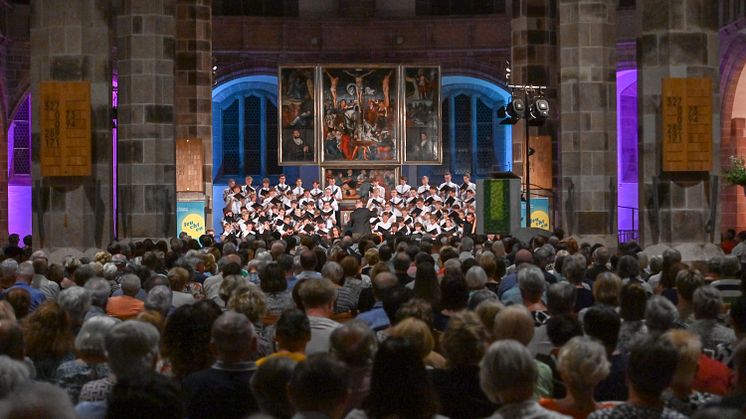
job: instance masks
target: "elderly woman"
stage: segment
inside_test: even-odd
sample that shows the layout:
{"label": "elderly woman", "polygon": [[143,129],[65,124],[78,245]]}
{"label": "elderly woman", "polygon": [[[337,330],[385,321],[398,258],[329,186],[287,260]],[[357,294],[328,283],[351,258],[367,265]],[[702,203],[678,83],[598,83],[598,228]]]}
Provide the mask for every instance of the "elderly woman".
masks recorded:
{"label": "elderly woman", "polygon": [[535,266],[528,266],[518,271],[518,285],[524,306],[529,310],[534,321],[534,326],[539,327],[546,324],[550,316],[547,308],[541,300],[544,293],[546,283],[541,269]]}
{"label": "elderly woman", "polygon": [[490,346],[480,364],[480,385],[485,395],[494,403],[503,405],[495,413],[493,417],[509,419],[528,418],[565,419],[566,416],[545,409],[534,400],[534,388],[538,375],[536,363],[527,348],[520,343],[513,340],[500,340]]}
{"label": "elderly woman", "polygon": [[428,325],[424,322],[415,318],[406,318],[388,331],[389,337],[400,337],[409,340],[416,348],[426,366],[432,368],[444,368],[446,364],[445,358],[441,355],[434,351],[435,341]]}
{"label": "elderly woman", "polygon": [[471,312],[457,313],[452,317],[442,337],[440,345],[447,362],[445,369],[433,370],[431,375],[441,403],[440,413],[452,419],[466,418],[487,417],[498,407],[490,402],[479,386],[479,363],[484,354],[486,337],[484,327],[477,315]]}
{"label": "elderly woman", "polygon": [[719,290],[709,285],[698,288],[693,295],[693,300],[695,321],[691,325],[689,330],[699,336],[701,340],[703,351],[707,354],[713,355],[718,344],[725,344],[734,341],[736,337],[733,330],[719,323],[718,318],[722,308],[722,298]]}
{"label": "elderly woman", "polygon": [[77,359],[63,363],[57,368],[54,379],[57,384],[67,391],[73,403],[77,403],[81,388],[87,382],[104,378],[110,373],[106,360],[106,355],[104,349],[104,340],[107,333],[119,321],[111,317],[105,316],[97,316],[86,321],[75,339],[75,351]]}
{"label": "elderly woman", "polygon": [[366,286],[360,276],[360,264],[355,256],[346,256],[339,262],[344,272],[344,277],[343,286],[351,291],[352,298],[357,302],[361,292]]}
{"label": "elderly woman", "polygon": [[267,264],[260,274],[260,287],[266,298],[266,310],[267,314],[279,316],[284,310],[295,307],[292,297],[291,290],[289,291],[284,269],[278,264],[274,263]]}
{"label": "elderly woman", "polygon": [[327,261],[322,268],[321,273],[323,277],[329,279],[335,287],[337,295],[334,306],[334,312],[339,313],[348,312],[357,308],[357,300],[353,294],[353,290],[342,285],[345,280],[343,267],[339,263],[332,261]]}
{"label": "elderly woman", "polygon": [[487,299],[498,299],[497,295],[486,287],[489,279],[484,269],[480,266],[473,266],[465,273],[465,279],[469,292],[469,306],[472,307],[472,303],[474,300],[483,301]]}
{"label": "elderly woman", "polygon": [[678,361],[676,365],[676,369],[668,389],[662,395],[664,402],[667,407],[685,415],[690,416],[699,408],[707,403],[719,401],[719,397],[709,393],[700,392],[693,389],[693,383],[697,374],[699,359],[702,347],[698,336],[685,330],[669,330],[661,338],[668,341],[676,348],[678,355]]}
{"label": "elderly woman", "polygon": [[576,289],[575,313],[583,309],[592,306],[595,302],[591,288],[585,281],[587,269],[586,260],[584,256],[577,254],[564,257],[562,263],[563,275]]}
{"label": "elderly woman", "polygon": [[610,364],[607,359],[605,348],[595,340],[589,337],[579,336],[571,339],[560,350],[557,368],[567,390],[566,397],[562,399],[541,399],[539,403],[545,408],[562,414],[571,416],[576,419],[584,419],[589,414],[598,409],[614,406],[613,404],[596,402],[593,397],[595,386],[609,374]]}

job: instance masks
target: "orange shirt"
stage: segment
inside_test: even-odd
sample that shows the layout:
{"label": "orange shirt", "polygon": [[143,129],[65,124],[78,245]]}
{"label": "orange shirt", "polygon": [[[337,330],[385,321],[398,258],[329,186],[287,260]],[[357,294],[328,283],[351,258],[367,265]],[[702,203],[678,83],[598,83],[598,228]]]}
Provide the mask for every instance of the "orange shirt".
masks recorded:
{"label": "orange shirt", "polygon": [[108,315],[118,318],[122,320],[127,320],[133,318],[144,310],[144,302],[133,297],[122,295],[123,296],[112,297],[108,299],[106,309]]}
{"label": "orange shirt", "polygon": [[256,361],[256,366],[260,366],[267,361],[274,358],[282,357],[286,357],[298,362],[305,360],[305,354],[301,353],[293,352],[289,352],[285,350],[280,351],[262,358]]}
{"label": "orange shirt", "polygon": [[[596,410],[590,411],[583,411],[583,412],[572,409],[567,409],[559,406],[555,399],[542,398],[539,400],[539,404],[546,409],[566,415],[571,416],[575,419],[586,419],[589,414]],[[616,406],[620,402],[602,402],[598,404],[598,409],[603,409]]]}

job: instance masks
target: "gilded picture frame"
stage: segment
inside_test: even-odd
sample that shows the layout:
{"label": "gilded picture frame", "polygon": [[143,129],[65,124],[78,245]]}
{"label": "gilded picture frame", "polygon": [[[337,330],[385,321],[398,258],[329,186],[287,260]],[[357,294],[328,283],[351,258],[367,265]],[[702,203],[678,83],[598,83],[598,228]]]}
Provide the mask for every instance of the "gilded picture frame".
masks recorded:
{"label": "gilded picture frame", "polygon": [[401,86],[403,107],[402,124],[403,144],[401,148],[404,156],[404,164],[411,165],[441,165],[443,160],[441,89],[441,71],[440,66],[428,65],[408,65],[402,67]]}
{"label": "gilded picture frame", "polygon": [[278,67],[278,148],[278,164],[285,166],[304,166],[319,165],[319,156],[317,143],[318,105],[317,101],[318,71],[317,66],[309,65],[289,65]]}

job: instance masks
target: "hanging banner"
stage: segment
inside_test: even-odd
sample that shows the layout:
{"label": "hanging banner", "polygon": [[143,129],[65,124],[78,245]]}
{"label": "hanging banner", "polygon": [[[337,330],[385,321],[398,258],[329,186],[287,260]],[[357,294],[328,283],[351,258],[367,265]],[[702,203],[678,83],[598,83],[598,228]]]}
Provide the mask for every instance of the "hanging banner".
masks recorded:
{"label": "hanging banner", "polygon": [[206,227],[204,213],[204,209],[205,205],[203,201],[181,201],[177,203],[177,217],[178,235],[185,231],[192,239],[197,239],[206,232]]}
{"label": "hanging banner", "polygon": [[[538,228],[551,231],[549,212],[550,211],[549,204],[549,198],[543,197],[537,197],[539,198],[531,197],[531,228]],[[521,227],[525,229],[526,225],[525,215],[526,209],[526,205],[525,201],[521,201]]]}

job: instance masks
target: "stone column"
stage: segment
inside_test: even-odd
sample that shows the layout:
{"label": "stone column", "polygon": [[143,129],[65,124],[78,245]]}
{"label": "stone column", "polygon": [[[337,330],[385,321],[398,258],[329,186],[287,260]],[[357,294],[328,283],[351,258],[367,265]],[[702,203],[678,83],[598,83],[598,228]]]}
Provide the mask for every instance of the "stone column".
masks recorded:
{"label": "stone column", "polygon": [[175,235],[176,218],[174,116],[174,0],[129,0],[123,3],[123,13],[116,18],[119,76],[119,137],[118,150],[119,170],[118,231],[121,238],[164,237]]}
{"label": "stone column", "polygon": [[[530,136],[540,135],[552,137],[554,161],[553,176],[554,196],[552,209],[556,214],[558,198],[557,187],[557,144],[558,110],[557,91],[559,80],[557,44],[557,1],[535,0],[514,0],[512,7],[511,30],[511,55],[512,73],[509,84],[531,84],[549,86],[544,94],[550,105],[550,119],[541,127],[530,127]],[[512,130],[513,172],[520,176],[525,176],[525,131],[524,120],[514,125]]]}
{"label": "stone column", "polygon": [[[212,194],[212,65],[211,47],[212,43],[211,10],[211,0],[176,0],[176,11],[175,108],[175,138],[198,138],[202,140],[203,150],[203,177],[204,191],[200,193],[178,193],[178,200],[187,200],[191,201],[202,200],[211,204],[206,208],[205,220],[209,229],[212,219],[211,213],[213,206],[210,198]],[[218,210],[222,209],[222,202],[218,202]]]}
{"label": "stone column", "polygon": [[[719,230],[719,206],[713,188],[717,186],[713,177],[719,175],[720,121],[718,32],[718,2],[707,0],[683,0],[674,2],[651,0],[637,0],[637,13],[641,28],[638,53],[639,170],[639,187],[640,231],[643,245],[648,245],[661,242],[675,244],[683,242],[712,242]],[[712,80],[713,139],[712,150],[712,168],[709,173],[662,173],[661,141],[663,134],[661,111],[662,79],[669,78],[708,77]]]}
{"label": "stone column", "polygon": [[[112,185],[111,67],[110,62],[109,22],[111,13],[109,3],[96,0],[31,0],[31,67],[33,174],[33,225],[34,247],[54,248],[65,247],[105,247],[113,237]],[[74,81],[87,80],[91,82],[92,175],[88,177],[42,177],[40,161],[40,82],[53,81]]]}
{"label": "stone column", "polygon": [[562,198],[561,205],[563,228],[569,233],[584,236],[599,236],[608,244],[616,244],[616,153],[616,50],[615,46],[616,16],[616,0],[559,0],[560,90],[561,133],[560,137]]}

